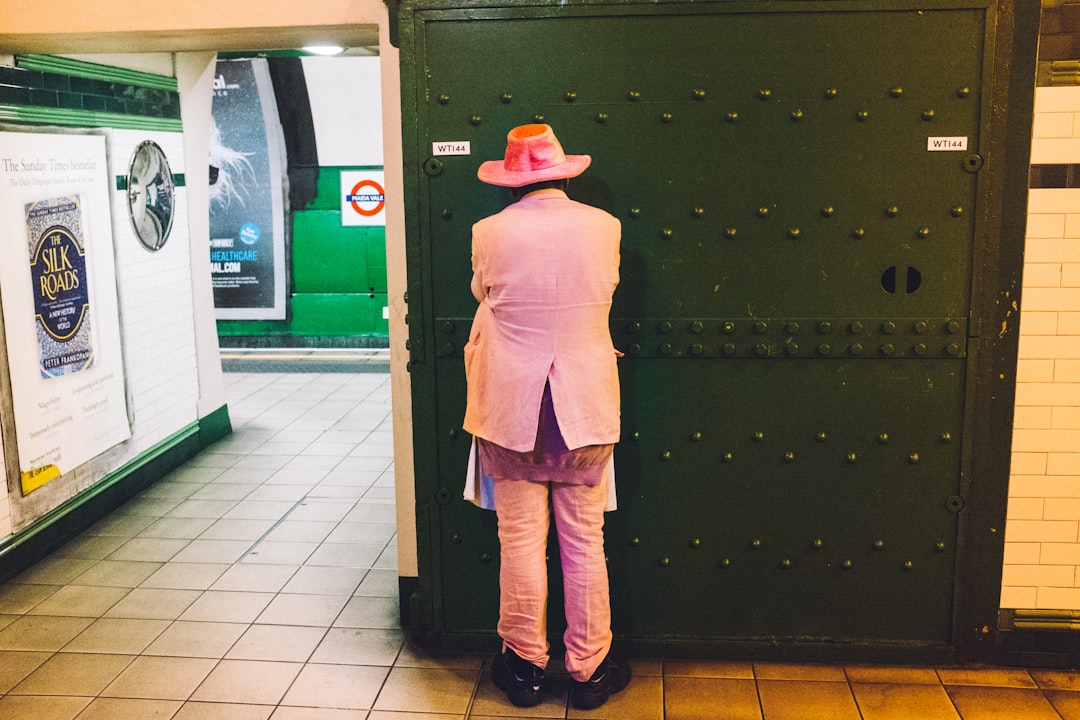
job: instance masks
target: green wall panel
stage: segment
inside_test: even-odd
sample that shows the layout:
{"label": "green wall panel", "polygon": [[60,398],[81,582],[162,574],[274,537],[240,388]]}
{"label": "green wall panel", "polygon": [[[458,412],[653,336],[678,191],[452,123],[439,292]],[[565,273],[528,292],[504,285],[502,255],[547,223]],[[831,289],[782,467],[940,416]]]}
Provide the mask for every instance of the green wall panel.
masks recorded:
{"label": "green wall panel", "polygon": [[306,210],[293,213],[293,272],[294,290],[298,293],[327,293],[386,292],[385,228],[381,226],[371,227],[342,227],[339,210]]}
{"label": "green wall panel", "polygon": [[388,335],[388,321],[382,317],[387,303],[386,294],[338,294],[295,294],[291,300],[292,320],[289,331],[296,335],[317,335],[322,336],[377,333]]}

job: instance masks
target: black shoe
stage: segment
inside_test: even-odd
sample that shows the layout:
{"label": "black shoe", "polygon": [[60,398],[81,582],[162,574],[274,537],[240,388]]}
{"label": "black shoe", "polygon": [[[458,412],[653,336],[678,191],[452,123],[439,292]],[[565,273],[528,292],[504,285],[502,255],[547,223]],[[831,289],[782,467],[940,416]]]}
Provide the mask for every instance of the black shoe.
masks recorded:
{"label": "black shoe", "polygon": [[544,678],[544,671],[519,657],[509,648],[503,653],[497,654],[494,658],[492,668],[492,680],[499,689],[505,692],[510,703],[518,707],[533,707],[541,702],[541,689]]}
{"label": "black shoe", "polygon": [[610,652],[588,681],[584,682],[574,681],[571,693],[571,704],[578,709],[591,709],[598,708],[606,702],[610,695],[620,692],[629,684],[631,677],[631,671],[627,662],[623,659],[616,659]]}

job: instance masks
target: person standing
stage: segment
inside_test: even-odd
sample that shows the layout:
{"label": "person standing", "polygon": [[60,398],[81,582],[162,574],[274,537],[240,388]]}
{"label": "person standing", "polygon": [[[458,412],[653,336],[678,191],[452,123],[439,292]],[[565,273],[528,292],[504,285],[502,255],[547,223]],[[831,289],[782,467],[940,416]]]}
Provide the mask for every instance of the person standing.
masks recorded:
{"label": "person standing", "polygon": [[465,498],[497,512],[500,547],[500,611],[497,629],[503,647],[493,660],[492,679],[514,705],[526,707],[540,703],[549,650],[546,620],[548,588],[546,549],[550,518],[554,514],[564,583],[566,668],[572,679],[571,702],[577,709],[597,708],[630,683],[629,664],[612,653],[611,613],[603,531],[604,511],[614,508],[613,445],[620,435],[620,393],[615,351],[608,326],[608,315],[619,275],[621,225],[617,219],[603,210],[568,199],[567,180],[582,174],[592,161],[589,155],[566,155],[550,125],[528,124],[510,130],[503,159],[483,162],[477,172],[481,182],[511,188],[513,202],[500,212],[475,223],[472,236],[472,293],[479,303],[465,350],[467,405],[463,426],[474,438]]}

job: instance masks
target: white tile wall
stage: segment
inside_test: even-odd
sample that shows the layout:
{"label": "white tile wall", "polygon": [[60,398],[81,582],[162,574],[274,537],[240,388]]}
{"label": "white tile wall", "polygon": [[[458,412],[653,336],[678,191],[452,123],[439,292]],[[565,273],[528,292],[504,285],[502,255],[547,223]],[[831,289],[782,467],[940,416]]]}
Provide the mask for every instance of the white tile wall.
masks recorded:
{"label": "white tile wall", "polygon": [[[1012,609],[1080,609],[1080,189],[1032,189],[1029,196],[1016,403],[1001,607]],[[1080,87],[1037,88],[1032,147],[1032,163],[1080,164]]]}

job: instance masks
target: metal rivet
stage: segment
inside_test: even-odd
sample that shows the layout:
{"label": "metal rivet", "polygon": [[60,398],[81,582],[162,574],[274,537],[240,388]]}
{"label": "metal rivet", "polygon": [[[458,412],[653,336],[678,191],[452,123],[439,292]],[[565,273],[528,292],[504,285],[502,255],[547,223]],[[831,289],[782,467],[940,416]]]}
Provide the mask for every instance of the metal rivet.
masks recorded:
{"label": "metal rivet", "polygon": [[855,464],[857,461],[857,454],[853,452],[846,453],[845,462],[848,464]]}
{"label": "metal rivet", "polygon": [[760,442],[764,440],[765,436],[764,432],[760,431],[755,431],[753,434],[753,438],[755,442]]}
{"label": "metal rivet", "polygon": [[569,103],[575,102],[577,100],[577,96],[576,92],[570,91],[564,92],[564,100]]}
{"label": "metal rivet", "polygon": [[797,334],[800,330],[800,326],[798,322],[793,321],[786,323],[786,329],[787,333],[792,334]]}
{"label": "metal rivet", "polygon": [[659,352],[663,355],[671,355],[673,351],[673,346],[669,343],[663,343],[659,348]]}
{"label": "metal rivet", "polygon": [[727,122],[732,123],[736,122],[738,119],[738,113],[733,111],[726,113],[725,118]]}
{"label": "metal rivet", "polygon": [[453,321],[447,321],[443,323],[442,329],[445,334],[452,334],[455,332],[456,326]]}
{"label": "metal rivet", "polygon": [[698,442],[702,439],[702,434],[700,431],[696,431],[690,435],[691,441]]}
{"label": "metal rivet", "polygon": [[830,321],[824,320],[818,323],[817,328],[818,332],[822,334],[827,334],[831,333],[832,329],[832,325]]}
{"label": "metal rivet", "polygon": [[826,206],[821,209],[821,213],[822,217],[831,217],[835,214],[835,209],[831,206]]}
{"label": "metal rivet", "polygon": [[504,92],[500,97],[500,99],[503,104],[507,104],[511,103],[513,99],[513,95],[508,92]]}
{"label": "metal rivet", "polygon": [[446,220],[450,220],[453,216],[453,214],[451,210],[447,208],[442,210],[441,215],[442,219]]}
{"label": "metal rivet", "polygon": [[457,433],[456,429],[450,429],[447,434],[448,434],[448,437],[452,439],[456,438],[457,434]]}
{"label": "metal rivet", "polygon": [[946,353],[951,356],[958,356],[961,350],[959,345],[955,343],[952,343],[946,346]]}
{"label": "metal rivet", "polygon": [[796,227],[793,227],[788,229],[788,236],[792,239],[797,239],[800,237],[801,233],[800,229]]}
{"label": "metal rivet", "polygon": [[463,537],[459,534],[456,533],[452,535],[451,539],[454,544],[461,544]]}
{"label": "metal rivet", "polygon": [[671,239],[674,233],[673,229],[669,228],[663,228],[660,232],[661,237],[665,239]]}
{"label": "metal rivet", "polygon": [[696,356],[701,356],[704,352],[705,349],[703,345],[699,343],[691,344],[691,353]]}
{"label": "metal rivet", "polygon": [[817,353],[823,356],[831,354],[831,345],[827,343],[820,343],[817,348]]}
{"label": "metal rivet", "polygon": [[945,432],[940,435],[940,441],[943,443],[949,443],[953,440],[950,432]]}
{"label": "metal rivet", "polygon": [[959,322],[955,320],[951,320],[947,322],[945,328],[946,332],[950,334],[956,334],[960,332],[961,326]]}
{"label": "metal rivet", "polygon": [[887,432],[883,432],[878,435],[877,440],[878,444],[887,444],[889,441],[889,436]]}
{"label": "metal rivet", "polygon": [[641,439],[641,432],[639,431],[634,431],[631,436],[631,440],[637,441]]}
{"label": "metal rivet", "polygon": [[641,92],[634,90],[632,90],[627,93],[627,98],[631,101],[638,101],[641,97]]}
{"label": "metal rivet", "polygon": [[734,227],[728,227],[724,231],[725,238],[734,239],[737,234],[737,229]]}
{"label": "metal rivet", "polygon": [[827,99],[835,99],[838,95],[838,89],[833,87],[829,87],[824,92],[824,97]]}
{"label": "metal rivet", "polygon": [[690,323],[689,328],[690,332],[695,334],[699,334],[704,331],[704,326],[702,322],[695,320]]}
{"label": "metal rivet", "polygon": [[720,563],[721,568],[726,568],[730,567],[732,561],[728,558],[724,558]]}
{"label": "metal rivet", "polygon": [[842,569],[847,570],[848,570],[852,569],[853,565],[853,564],[851,560],[844,560],[841,565]]}
{"label": "metal rivet", "polygon": [[769,208],[762,206],[757,209],[756,213],[759,217],[764,218],[769,214]]}
{"label": "metal rivet", "polygon": [[909,455],[908,460],[910,464],[918,464],[920,461],[920,457],[918,453],[914,452]]}
{"label": "metal rivet", "polygon": [[769,353],[770,349],[768,345],[764,343],[760,343],[755,346],[754,351],[755,354],[762,357],[767,356]]}
{"label": "metal rivet", "polygon": [[734,322],[730,321],[725,321],[722,326],[722,331],[726,334],[730,334],[735,332],[736,326]]}
{"label": "metal rivet", "polygon": [[909,560],[910,561],[905,561],[902,566],[905,571],[912,571],[913,569],[913,562]]}
{"label": "metal rivet", "polygon": [[792,356],[797,355],[799,351],[799,347],[797,343],[791,342],[786,343],[784,348],[787,355]]}
{"label": "metal rivet", "polygon": [[860,227],[861,228],[855,228],[852,232],[852,237],[856,239],[860,239],[864,238],[866,233],[865,229]]}
{"label": "metal rivet", "polygon": [[736,354],[737,350],[736,346],[732,343],[726,343],[723,347],[723,352],[725,356],[733,356]]}
{"label": "metal rivet", "polygon": [[928,227],[923,227],[916,231],[917,237],[921,239],[925,239],[929,237],[931,232]]}
{"label": "metal rivet", "polygon": [[445,105],[450,102],[450,96],[446,94],[440,94],[437,99],[440,104]]}
{"label": "metal rivet", "polygon": [[792,565],[792,563],[790,559],[783,559],[780,564],[782,569],[790,569]]}
{"label": "metal rivet", "polygon": [[595,117],[597,123],[603,124],[606,123],[609,118],[608,113],[603,112],[599,112]]}
{"label": "metal rivet", "polygon": [[795,122],[801,121],[804,117],[804,112],[800,109],[796,109],[790,113],[790,119]]}
{"label": "metal rivet", "polygon": [[921,114],[921,118],[925,121],[932,121],[935,116],[935,111],[932,109],[925,109]]}
{"label": "metal rivet", "polygon": [[673,119],[673,115],[670,113],[663,113],[661,116],[661,121],[665,123],[670,123]]}
{"label": "metal rivet", "polygon": [[629,354],[634,355],[638,355],[641,351],[641,345],[637,343],[632,343],[628,348]]}
{"label": "metal rivet", "polygon": [[482,117],[478,115],[472,115],[469,119],[470,124],[476,126],[482,123]]}
{"label": "metal rivet", "polygon": [[691,93],[692,99],[699,101],[704,100],[706,95],[706,90],[698,88],[700,89],[694,89]]}
{"label": "metal rivet", "polygon": [[626,330],[628,333],[635,334],[641,331],[641,325],[639,321],[629,321],[626,326]]}
{"label": "metal rivet", "polygon": [[820,538],[816,538],[811,544],[812,548],[816,550],[823,549],[824,545],[824,541]]}
{"label": "metal rivet", "polygon": [[885,548],[885,544],[883,540],[876,540],[873,545],[873,549],[876,551],[881,551]]}
{"label": "metal rivet", "polygon": [[672,455],[671,451],[664,451],[661,455],[661,459],[664,461],[670,461],[672,457]]}
{"label": "metal rivet", "polygon": [[902,87],[896,86],[890,89],[889,94],[894,98],[900,98],[903,94],[904,91]]}
{"label": "metal rivet", "polygon": [[864,349],[861,343],[854,343],[849,346],[848,350],[851,355],[861,355]]}
{"label": "metal rivet", "polygon": [[693,217],[698,218],[702,217],[705,213],[705,209],[700,206],[692,208],[691,213]]}
{"label": "metal rivet", "polygon": [[869,112],[865,110],[856,112],[856,119],[861,122],[866,122],[869,118]]}
{"label": "metal rivet", "polygon": [[489,563],[493,560],[493,556],[488,553],[483,553],[480,557],[481,561],[485,563]]}
{"label": "metal rivet", "polygon": [[961,206],[955,206],[951,208],[950,212],[953,217],[958,217],[962,216],[964,212],[964,208]]}
{"label": "metal rivet", "polygon": [[670,321],[664,321],[659,322],[657,328],[660,333],[666,334],[670,334],[673,330],[673,325]]}
{"label": "metal rivet", "polygon": [[936,542],[934,549],[937,552],[944,552],[946,549],[946,544],[943,542]]}
{"label": "metal rivet", "polygon": [[721,457],[722,461],[726,463],[731,463],[734,459],[734,455],[730,452],[725,452]]}
{"label": "metal rivet", "polygon": [[699,538],[692,538],[688,544],[690,548],[699,548],[703,541]]}
{"label": "metal rivet", "polygon": [[661,557],[658,561],[658,565],[661,567],[668,567],[670,564],[670,557]]}
{"label": "metal rivet", "polygon": [[956,93],[958,97],[963,98],[967,98],[970,94],[970,88],[965,86],[957,89]]}
{"label": "metal rivet", "polygon": [[629,209],[628,213],[631,218],[637,218],[641,213],[640,208],[634,207]]}
{"label": "metal rivet", "polygon": [[925,355],[927,352],[927,346],[922,343],[918,343],[913,346],[913,351],[916,355],[921,356]]}
{"label": "metal rivet", "polygon": [[768,324],[765,320],[760,320],[754,323],[754,331],[759,334],[765,334],[768,330]]}
{"label": "metal rivet", "polygon": [[773,92],[769,89],[763,89],[758,92],[759,99],[764,100],[768,100],[771,96]]}
{"label": "metal rivet", "polygon": [[763,544],[762,540],[758,539],[754,539],[751,544],[751,547],[756,550],[762,549]]}
{"label": "metal rivet", "polygon": [[880,350],[881,354],[886,356],[890,356],[895,354],[895,346],[891,343],[886,343],[881,345]]}
{"label": "metal rivet", "polygon": [[784,462],[789,463],[789,464],[794,462],[796,458],[794,452],[788,451],[783,455]]}
{"label": "metal rivet", "polygon": [[634,537],[629,540],[629,545],[633,547],[635,547],[639,546],[641,541],[639,537]]}
{"label": "metal rivet", "polygon": [[881,325],[881,329],[883,333],[888,334],[893,334],[896,330],[896,326],[894,322],[890,321],[884,321]]}
{"label": "metal rivet", "polygon": [[538,113],[533,115],[533,121],[536,123],[545,123],[545,115]]}
{"label": "metal rivet", "polygon": [[898,207],[894,205],[886,208],[885,212],[886,216],[891,217],[896,217],[900,211]]}
{"label": "metal rivet", "polygon": [[916,334],[923,334],[927,331],[928,327],[927,322],[923,321],[918,321],[913,324],[913,329]]}

